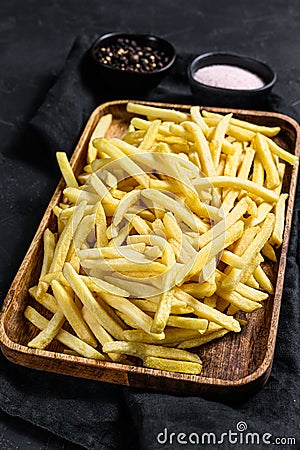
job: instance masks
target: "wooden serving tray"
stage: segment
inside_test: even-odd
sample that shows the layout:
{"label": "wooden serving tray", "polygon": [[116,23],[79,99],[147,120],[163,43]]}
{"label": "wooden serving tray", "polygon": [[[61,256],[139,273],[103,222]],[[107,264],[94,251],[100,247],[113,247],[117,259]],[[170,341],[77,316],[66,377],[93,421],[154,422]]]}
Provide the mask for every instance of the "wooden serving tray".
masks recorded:
{"label": "wooden serving tray", "polygon": [[[32,368],[129,386],[146,388],[179,394],[200,395],[216,399],[241,399],[251,395],[264,385],[270,374],[274,352],[280,309],[288,245],[296,187],[298,168],[287,165],[283,187],[283,191],[289,193],[284,239],[278,264],[271,263],[267,265],[268,274],[276,286],[275,295],[269,297],[262,308],[247,315],[247,323],[239,334],[231,333],[219,340],[199,348],[198,352],[205,364],[201,375],[181,374],[110,362],[98,361],[62,353],[62,346],[54,340],[46,350],[29,349],[26,345],[36,334],[36,328],[24,318],[24,310],[28,304],[34,304],[35,308],[46,315],[45,310],[31,299],[28,293],[28,288],[36,284],[42,263],[43,241],[43,232],[48,227],[55,231],[55,222],[52,208],[60,202],[64,181],[61,180],[52,198],[26,255],[12,284],[3,305],[0,320],[0,338],[2,351],[10,361]],[[111,112],[114,118],[108,133],[109,137],[123,135],[132,115],[126,112],[127,101],[113,101],[100,106],[92,113],[71,159],[71,164],[76,174],[80,173],[85,164],[88,143],[92,133],[100,117]],[[299,125],[292,119],[277,113],[211,108],[205,109],[221,113],[233,112],[235,117],[268,126],[281,126],[281,133],[274,139],[287,151],[299,155],[300,151]],[[175,108],[182,111],[188,111],[190,107],[186,105],[143,103],[147,104]]]}

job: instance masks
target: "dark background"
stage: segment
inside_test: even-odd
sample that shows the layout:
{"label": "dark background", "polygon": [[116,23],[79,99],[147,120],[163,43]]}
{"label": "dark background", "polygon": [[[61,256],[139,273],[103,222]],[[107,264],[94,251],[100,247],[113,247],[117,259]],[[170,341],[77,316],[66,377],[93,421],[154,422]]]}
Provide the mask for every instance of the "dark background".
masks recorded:
{"label": "dark background", "polygon": [[[300,4],[298,0],[249,1],[229,0],[225,1],[203,0],[182,1],[158,0],[124,2],[111,0],[96,1],[62,0],[43,1],[33,0],[2,0],[0,4],[0,214],[0,297],[2,301],[25,253],[59,178],[58,172],[51,162],[54,156],[28,136],[28,124],[42,103],[48,90],[52,87],[60,73],[76,36],[83,34],[91,35],[111,31],[131,31],[157,34],[171,41],[182,61],[188,61],[190,57],[206,51],[227,50],[246,54],[268,62],[277,71],[278,81],[272,94],[272,109],[289,114],[298,120],[300,108]],[[1,411],[0,416],[0,447],[4,449],[35,449],[78,448],[69,443],[20,419],[12,418]],[[278,367],[288,370],[288,363],[281,355],[293,345],[286,340],[281,348],[279,333],[279,355],[275,361],[275,375]],[[183,74],[174,97],[186,98],[190,95],[185,76]],[[289,387],[280,383],[281,391],[275,394],[280,397],[288,395],[292,399],[300,396],[298,392],[289,391]],[[1,357],[0,371],[14,374],[17,369]],[[282,411],[282,420],[297,423],[292,407],[287,418]],[[293,378],[299,377],[299,365],[293,368]],[[267,409],[272,407],[271,402],[262,406]],[[281,330],[289,327],[281,322]],[[82,100],[80,96],[76,99],[79,105]]]}

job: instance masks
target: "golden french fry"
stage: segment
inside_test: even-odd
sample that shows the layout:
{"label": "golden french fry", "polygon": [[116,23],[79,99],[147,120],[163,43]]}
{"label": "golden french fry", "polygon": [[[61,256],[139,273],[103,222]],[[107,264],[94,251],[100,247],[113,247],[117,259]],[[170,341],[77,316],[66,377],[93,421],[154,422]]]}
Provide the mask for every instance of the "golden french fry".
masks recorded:
{"label": "golden french fry", "polygon": [[172,359],[172,360],[187,361],[197,363],[202,363],[198,355],[187,352],[186,351],[173,348],[167,348],[160,346],[135,342],[116,341],[104,344],[103,351],[107,353],[110,352],[115,352],[138,357],[142,359],[148,356],[152,356],[156,357]]}
{"label": "golden french fry", "polygon": [[275,206],[275,223],[274,228],[272,234],[270,238],[270,244],[274,245],[277,248],[282,245],[284,227],[285,215],[285,203],[288,197],[288,194],[281,194],[279,198],[278,202]]}
{"label": "golden french fry", "polygon": [[81,313],[73,299],[59,282],[54,279],[51,284],[54,296],[61,310],[76,334],[80,339],[95,348],[97,345],[95,338],[86,324],[83,319]]}
{"label": "golden french fry", "polygon": [[201,372],[202,366],[200,363],[189,362],[183,361],[175,361],[171,359],[148,356],[143,359],[143,363],[145,367],[161,370],[164,370],[174,372],[193,374],[197,375]]}
{"label": "golden french fry", "polygon": [[78,188],[78,184],[76,180],[75,176],[68,160],[66,153],[62,152],[57,152],[56,155],[57,160],[61,171],[67,186],[69,187]]}
{"label": "golden french fry", "polygon": [[[64,330],[61,330],[56,334],[55,339],[56,339],[67,347],[73,350],[82,356],[89,358],[101,360],[105,359],[103,355],[92,347],[71,334]],[[33,308],[28,305],[24,313],[25,317],[38,328],[43,331],[48,325],[49,321],[45,318]]]}
{"label": "golden french fry", "polygon": [[53,316],[51,320],[48,322],[46,327],[34,338],[30,341],[27,345],[32,348],[43,349],[47,347],[55,337],[61,329],[62,326],[65,321],[65,317],[62,311],[58,310]]}
{"label": "golden french fry", "polygon": [[104,137],[110,126],[112,121],[112,116],[111,114],[107,114],[101,117],[92,134],[90,140],[88,147],[87,159],[87,163],[90,164],[97,158],[97,150],[93,145],[93,141],[97,138]]}

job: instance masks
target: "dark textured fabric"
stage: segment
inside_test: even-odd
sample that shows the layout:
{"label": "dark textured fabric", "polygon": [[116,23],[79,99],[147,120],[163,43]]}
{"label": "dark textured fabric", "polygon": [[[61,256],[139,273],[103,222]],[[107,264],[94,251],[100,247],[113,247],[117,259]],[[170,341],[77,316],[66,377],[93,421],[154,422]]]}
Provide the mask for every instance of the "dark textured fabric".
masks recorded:
{"label": "dark textured fabric", "polygon": [[[169,433],[184,433],[188,436],[192,433],[215,433],[217,438],[229,430],[236,431],[237,423],[243,421],[248,425],[248,432],[269,433],[274,437],[295,437],[300,444],[299,427],[300,410],[299,405],[299,258],[298,239],[300,203],[297,197],[287,264],[287,269],[274,366],[269,382],[259,393],[245,403],[235,407],[194,397],[187,398],[148,392],[84,380],[33,371],[4,362],[1,374],[0,398],[1,406],[7,413],[21,417],[85,447],[93,449],[130,449],[139,448],[153,450],[161,448],[199,448],[195,445],[180,444],[168,439],[164,446],[157,441],[157,435],[167,429]],[[30,124],[29,136],[38,140],[36,146],[45,150],[53,161],[56,150],[64,150],[70,155],[90,113],[97,105],[114,97],[113,93],[103,87],[99,79],[92,78],[86,58],[86,52],[94,36],[83,36],[76,40],[63,71]],[[192,55],[180,53],[175,66],[171,73],[155,90],[148,94],[148,99],[188,104],[193,102],[186,80],[185,65]],[[271,98],[269,108],[289,114],[297,118],[297,112],[278,95]],[[226,440],[221,444],[215,444],[212,448],[233,448]],[[241,442],[236,448],[250,448]],[[207,444],[203,448],[211,447]]]}

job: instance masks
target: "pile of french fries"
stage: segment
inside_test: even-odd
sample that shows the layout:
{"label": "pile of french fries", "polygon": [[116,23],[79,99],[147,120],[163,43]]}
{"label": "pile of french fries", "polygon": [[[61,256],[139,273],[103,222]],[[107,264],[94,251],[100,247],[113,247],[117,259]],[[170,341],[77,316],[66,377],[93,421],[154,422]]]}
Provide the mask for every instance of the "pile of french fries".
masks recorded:
{"label": "pile of french fries", "polygon": [[262,303],[275,290],[262,265],[265,259],[276,262],[276,251],[283,241],[286,193],[281,193],[286,163],[298,164],[297,158],[277,145],[272,138],[279,133],[280,128],[261,126],[236,119],[230,114],[222,115],[192,107],[189,113],[128,102],[127,109],[133,115],[124,137],[108,137],[113,119],[110,114],[102,116],[91,137],[87,152],[87,163],[80,175],[75,176],[65,153],[57,152],[57,159],[66,184],[62,202],[52,210],[57,218],[57,228],[54,232],[47,228],[44,234],[44,258],[38,284],[30,288],[30,295],[48,311],[47,318],[30,305],[26,307],[25,316],[39,331],[27,346],[43,350],[55,339],[62,343],[67,353],[94,359],[132,364],[132,356],[145,367],[170,371],[197,374],[201,373],[202,363],[195,349],[230,332],[239,333],[246,319],[237,312],[249,313],[262,307]]}

